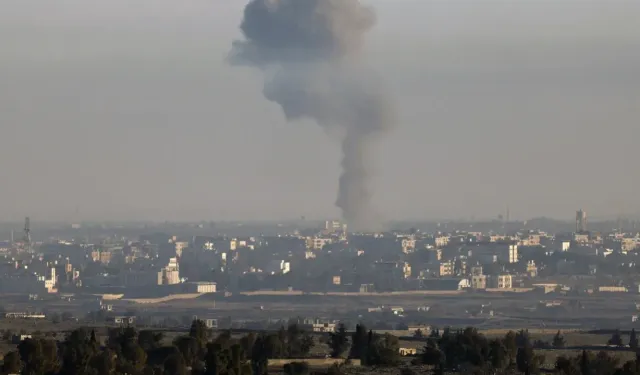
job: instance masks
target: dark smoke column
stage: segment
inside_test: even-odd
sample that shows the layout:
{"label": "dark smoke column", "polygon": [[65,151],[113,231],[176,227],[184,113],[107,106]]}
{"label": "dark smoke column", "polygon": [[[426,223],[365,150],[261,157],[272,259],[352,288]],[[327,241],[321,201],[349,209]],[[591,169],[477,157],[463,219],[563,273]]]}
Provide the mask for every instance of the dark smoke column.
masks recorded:
{"label": "dark smoke column", "polygon": [[390,106],[377,77],[366,69],[359,56],[364,34],[375,24],[375,15],[371,9],[361,4],[359,0],[252,0],[245,8],[241,29],[246,39],[234,42],[230,57],[231,64],[246,65],[261,69],[265,76],[264,94],[267,99],[278,103],[289,121],[310,117],[325,128],[339,128],[342,134],[343,172],[339,181],[339,190],[336,204],[342,211],[344,218],[352,228],[369,229],[373,226],[368,185],[372,142],[392,124]]}

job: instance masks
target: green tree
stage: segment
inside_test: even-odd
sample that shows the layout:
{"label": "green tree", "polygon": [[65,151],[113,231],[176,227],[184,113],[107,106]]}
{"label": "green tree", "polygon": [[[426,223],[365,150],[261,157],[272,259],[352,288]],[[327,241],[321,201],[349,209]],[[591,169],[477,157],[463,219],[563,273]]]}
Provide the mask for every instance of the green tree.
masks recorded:
{"label": "green tree", "polygon": [[91,368],[93,368],[98,375],[110,375],[114,373],[116,368],[116,356],[114,352],[107,348],[103,350],[97,355],[91,359]]}
{"label": "green tree", "polygon": [[268,363],[269,355],[269,350],[267,347],[267,336],[261,333],[256,339],[251,352],[251,361],[252,371],[254,375],[263,375],[267,374]]}
{"label": "green tree", "polygon": [[57,352],[57,347],[55,342],[51,340],[41,339],[24,339],[19,345],[17,349],[23,364],[22,375],[42,375],[54,373],[58,371],[59,364]]}
{"label": "green tree", "polygon": [[329,342],[330,354],[332,358],[338,358],[342,356],[347,350],[349,343],[349,341],[345,326],[342,322],[337,328],[336,332],[330,333]]}
{"label": "green tree", "polygon": [[390,334],[380,335],[375,334],[370,330],[369,335],[365,365],[384,366],[396,366],[400,361],[399,346],[399,342],[398,338]]}
{"label": "green tree", "polygon": [[138,335],[138,343],[144,350],[148,352],[161,347],[161,345],[163,338],[163,334],[160,332],[156,332],[149,330],[141,330]]}
{"label": "green tree", "polygon": [[300,340],[300,354],[305,357],[310,355],[311,349],[315,346],[315,342],[313,336],[310,334],[305,332],[302,336]]}
{"label": "green tree", "polygon": [[539,373],[540,367],[542,363],[543,358],[535,354],[531,345],[528,342],[524,347],[520,347],[517,352],[516,359],[516,364],[518,370],[526,375],[536,374]]}
{"label": "green tree", "polygon": [[367,328],[362,324],[358,324],[355,331],[352,335],[352,343],[349,358],[358,359],[365,359],[368,346],[369,336],[367,332]]}
{"label": "green tree", "polygon": [[309,374],[309,367],[307,363],[305,362],[292,362],[283,366],[284,374],[289,375],[305,375]]}
{"label": "green tree", "polygon": [[589,353],[585,350],[582,351],[582,355],[580,358],[580,374],[585,375],[589,375],[592,373],[591,364],[591,360],[589,357]]}
{"label": "green tree", "polygon": [[509,358],[508,351],[504,344],[502,340],[494,339],[489,344],[489,354],[491,365],[491,367],[497,370],[502,370],[506,368],[509,364]]}
{"label": "green tree", "polygon": [[518,347],[516,337],[516,332],[510,331],[504,336],[503,343],[507,351],[507,355],[509,360],[509,365],[511,366],[515,364]]}
{"label": "green tree", "polygon": [[422,363],[426,365],[432,366],[436,371],[443,372],[445,363],[445,356],[443,352],[438,348],[438,345],[435,339],[429,339],[425,347],[424,347],[422,355],[421,354]]}
{"label": "green tree", "polygon": [[4,355],[1,371],[3,375],[14,374],[20,373],[22,365],[19,353],[15,351],[12,351]]}
{"label": "green tree", "polygon": [[558,331],[554,337],[552,343],[553,348],[557,349],[564,348],[565,346],[565,340],[560,331]]}
{"label": "green tree", "polygon": [[517,333],[515,338],[517,347],[519,348],[523,348],[528,345],[531,344],[530,336],[528,330],[521,330]]}
{"label": "green tree", "polygon": [[85,329],[76,329],[69,334],[61,344],[61,353],[62,363],[60,375],[67,375],[86,374],[90,372],[91,368],[90,364],[93,357],[97,355],[99,350],[95,337],[95,333],[90,334]]}
{"label": "green tree", "polygon": [[255,333],[251,332],[240,339],[240,344],[242,347],[245,353],[247,353],[251,354],[252,352],[257,339],[257,335]]}
{"label": "green tree", "polygon": [[632,329],[631,334],[630,332],[629,347],[633,350],[637,350],[638,348],[638,344],[639,344],[635,329]]}
{"label": "green tree", "polygon": [[197,362],[200,356],[200,345],[197,339],[191,336],[180,336],[175,339],[173,343],[176,348],[178,349],[182,356],[186,366],[191,366]]}
{"label": "green tree", "polygon": [[180,353],[174,353],[165,359],[163,366],[164,374],[167,375],[187,375],[187,367],[184,359]]}
{"label": "green tree", "polygon": [[608,341],[608,345],[621,347],[624,346],[623,340],[622,339],[621,334],[619,330],[616,330]]}
{"label": "green tree", "polygon": [[[206,348],[207,343],[209,339],[210,332],[207,327],[205,322],[201,320],[196,319],[192,321],[189,333],[189,336],[195,339],[198,344],[199,355],[203,354]],[[184,358],[186,359],[188,363],[188,359]]]}

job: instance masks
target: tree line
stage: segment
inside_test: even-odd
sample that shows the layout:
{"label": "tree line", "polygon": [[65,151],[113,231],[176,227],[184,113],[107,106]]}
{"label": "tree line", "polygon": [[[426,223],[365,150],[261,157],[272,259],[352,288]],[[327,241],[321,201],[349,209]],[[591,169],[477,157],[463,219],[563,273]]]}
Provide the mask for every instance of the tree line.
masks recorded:
{"label": "tree line", "polygon": [[[16,374],[31,375],[267,375],[268,359],[291,358],[296,360],[283,368],[286,375],[304,375],[311,371],[304,361],[309,358],[316,343],[313,335],[293,323],[275,332],[250,333],[240,337],[233,337],[230,331],[224,331],[214,337],[203,321],[194,320],[188,333],[177,337],[168,344],[162,333],[149,330],[138,331],[132,327],[111,328],[103,342],[96,337],[95,331],[80,329],[72,331],[61,342],[44,336],[24,339],[15,350],[6,354],[0,371],[1,375]],[[474,374],[539,374],[545,358],[535,351],[542,343],[532,341],[527,331],[509,332],[503,337],[488,338],[472,327],[461,330],[433,330],[427,339],[425,346],[412,362],[429,373],[438,374],[451,373]],[[327,343],[331,357],[360,361],[363,366],[403,367],[402,374],[412,373],[400,356],[399,338],[388,334],[377,334],[360,323],[352,333],[348,333],[344,325],[339,325],[335,332],[328,334]],[[595,354],[585,351],[574,357],[560,356],[552,371],[562,375],[640,375],[640,358],[622,363],[605,352]],[[549,345],[560,349],[566,343],[559,331]],[[343,369],[336,365],[329,369],[330,375],[339,375]]]}

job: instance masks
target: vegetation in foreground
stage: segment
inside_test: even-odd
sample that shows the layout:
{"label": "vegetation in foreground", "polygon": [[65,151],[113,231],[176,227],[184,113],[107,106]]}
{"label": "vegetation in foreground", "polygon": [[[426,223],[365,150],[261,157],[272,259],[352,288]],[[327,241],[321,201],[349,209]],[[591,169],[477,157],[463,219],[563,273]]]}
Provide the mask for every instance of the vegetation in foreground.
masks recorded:
{"label": "vegetation in foreground", "polygon": [[[15,350],[5,355],[0,374],[47,375],[265,375],[269,370],[268,359],[288,358],[294,360],[277,371],[290,375],[302,375],[319,372],[310,368],[305,362],[315,344],[313,336],[293,324],[274,333],[251,333],[236,339],[227,331],[213,338],[203,322],[195,319],[187,335],[177,337],[170,345],[163,345],[163,334],[148,330],[138,331],[131,327],[111,329],[104,343],[100,342],[93,331],[77,328],[61,341],[43,337],[28,338],[22,341]],[[345,359],[344,364],[332,366],[321,373],[338,375],[351,370],[348,365],[349,360],[356,359],[371,373],[382,367],[400,369],[401,375],[454,373],[467,374],[536,374],[543,372],[570,375],[640,375],[640,357],[623,363],[605,351],[596,354],[586,351],[574,357],[559,356],[553,368],[543,369],[543,356],[535,352],[538,347],[564,348],[565,342],[559,331],[550,343],[531,342],[527,331],[511,332],[500,338],[489,339],[474,329],[433,331],[429,337],[424,337],[426,344],[420,353],[412,358],[411,365],[400,356],[398,338],[388,334],[378,335],[360,324],[350,335],[342,325],[327,340],[331,357]],[[638,342],[634,331],[631,336],[628,350],[637,350]],[[623,346],[619,333],[615,333],[610,340],[610,345]]]}

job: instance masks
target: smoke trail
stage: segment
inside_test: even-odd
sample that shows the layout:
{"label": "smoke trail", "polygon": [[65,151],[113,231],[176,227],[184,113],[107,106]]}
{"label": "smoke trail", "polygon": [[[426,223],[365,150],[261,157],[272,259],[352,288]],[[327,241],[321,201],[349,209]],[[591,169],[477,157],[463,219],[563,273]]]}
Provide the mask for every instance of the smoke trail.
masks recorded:
{"label": "smoke trail", "polygon": [[230,60],[233,65],[247,65],[261,69],[265,75],[264,95],[269,100],[278,103],[289,121],[310,117],[320,125],[327,128],[335,127],[342,131],[343,172],[339,181],[339,189],[336,204],[342,211],[344,219],[353,227],[365,228],[371,224],[370,197],[368,186],[368,174],[371,160],[370,149],[372,141],[392,124],[390,105],[374,74],[368,71],[359,58],[364,34],[375,25],[375,15],[371,9],[361,4],[359,0],[252,0],[245,8],[241,29],[245,39],[233,43]]}

